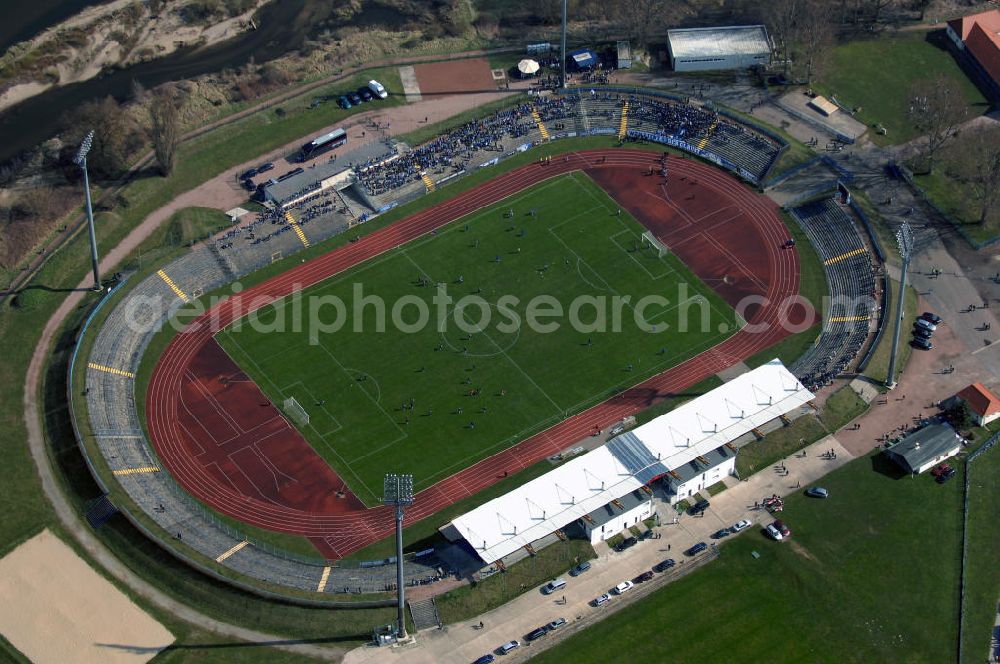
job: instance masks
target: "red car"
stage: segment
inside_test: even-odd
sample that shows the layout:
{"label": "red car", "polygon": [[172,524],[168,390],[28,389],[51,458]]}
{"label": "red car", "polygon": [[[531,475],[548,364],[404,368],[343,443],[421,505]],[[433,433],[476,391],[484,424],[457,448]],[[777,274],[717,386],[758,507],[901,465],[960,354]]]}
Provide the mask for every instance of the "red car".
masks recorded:
{"label": "red car", "polygon": [[931,470],[931,475],[936,478],[949,472],[953,470],[947,463],[943,463]]}
{"label": "red car", "polygon": [[772,524],[781,534],[785,538],[789,537],[792,533],[785,523],[781,519],[777,519]]}

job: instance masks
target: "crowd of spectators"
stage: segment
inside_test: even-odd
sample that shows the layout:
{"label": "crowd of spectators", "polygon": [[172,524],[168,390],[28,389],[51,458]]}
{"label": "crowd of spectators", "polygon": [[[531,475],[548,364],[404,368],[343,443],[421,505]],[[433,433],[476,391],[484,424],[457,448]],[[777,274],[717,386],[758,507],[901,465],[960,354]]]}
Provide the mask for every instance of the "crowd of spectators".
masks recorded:
{"label": "crowd of spectators", "polygon": [[504,152],[504,139],[519,139],[530,133],[537,126],[531,114],[534,105],[543,121],[569,117],[576,114],[575,101],[562,98],[538,98],[533,104],[527,102],[508,108],[495,111],[486,117],[468,122],[394,159],[378,161],[369,166],[356,169],[360,181],[371,195],[379,195],[401,187],[420,178],[420,171],[431,170],[437,173],[462,170],[477,152],[489,151]]}

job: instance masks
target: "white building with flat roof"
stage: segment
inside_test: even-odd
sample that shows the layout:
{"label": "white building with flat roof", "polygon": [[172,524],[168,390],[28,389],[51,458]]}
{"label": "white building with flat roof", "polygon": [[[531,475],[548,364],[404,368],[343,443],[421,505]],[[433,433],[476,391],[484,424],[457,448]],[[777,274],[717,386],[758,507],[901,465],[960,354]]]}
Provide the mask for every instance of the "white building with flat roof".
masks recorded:
{"label": "white building with flat roof", "polygon": [[759,65],[766,66],[770,63],[771,53],[771,44],[764,25],[754,25],[668,30],[668,48],[672,69],[679,72],[730,69],[744,69]]}
{"label": "white building with flat roof", "polygon": [[[637,491],[650,495],[649,485],[661,478],[673,504],[733,473],[737,448],[731,444],[745,434],[808,403],[814,396],[777,360],[773,360],[633,430],[618,435],[599,448],[564,463],[549,472],[458,517],[440,529],[450,541],[465,540],[485,562],[492,563],[578,520],[594,541],[614,535],[608,529],[623,520],[635,519],[643,507],[624,503],[622,498]],[[594,513],[610,505],[603,533],[594,536]]]}

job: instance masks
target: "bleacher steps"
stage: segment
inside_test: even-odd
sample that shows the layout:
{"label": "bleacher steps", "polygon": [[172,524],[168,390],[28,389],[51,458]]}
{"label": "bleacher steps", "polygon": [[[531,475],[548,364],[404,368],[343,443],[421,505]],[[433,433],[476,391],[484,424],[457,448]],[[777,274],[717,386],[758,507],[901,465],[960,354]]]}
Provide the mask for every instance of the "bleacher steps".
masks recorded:
{"label": "bleacher steps", "polygon": [[416,632],[417,631],[441,627],[441,622],[434,598],[432,597],[423,600],[411,601],[407,601]]}

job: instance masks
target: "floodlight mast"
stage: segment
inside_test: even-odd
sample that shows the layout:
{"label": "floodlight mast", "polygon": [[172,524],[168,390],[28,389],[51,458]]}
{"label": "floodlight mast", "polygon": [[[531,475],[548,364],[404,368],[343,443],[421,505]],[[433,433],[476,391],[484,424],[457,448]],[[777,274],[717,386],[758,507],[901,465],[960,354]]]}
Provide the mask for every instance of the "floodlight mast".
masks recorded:
{"label": "floodlight mast", "polygon": [[563,89],[567,88],[567,74],[566,76],[567,64],[566,42],[567,38],[567,0],[562,0],[562,15],[561,38],[561,61],[560,65],[561,85]]}
{"label": "floodlight mast", "polygon": [[93,290],[97,291],[101,290],[98,262],[98,255],[94,223],[87,165],[87,156],[92,146],[95,132],[91,130],[83,140],[73,160],[81,169],[83,173],[86,207],[94,282]]}
{"label": "floodlight mast", "polygon": [[896,388],[895,368],[898,345],[903,319],[903,302],[905,298],[905,293],[908,267],[913,253],[913,236],[912,229],[908,222],[904,222],[897,232],[896,236],[898,247],[902,261],[899,291],[897,298],[895,329],[889,361],[888,373],[885,384],[886,388],[890,390]]}
{"label": "floodlight mast", "polygon": [[411,475],[386,474],[384,478],[384,491],[383,504],[395,506],[396,536],[397,592],[397,641],[407,637],[404,608],[405,602],[405,594],[403,578],[403,559],[402,526],[404,514],[403,508],[413,504],[413,479]]}

